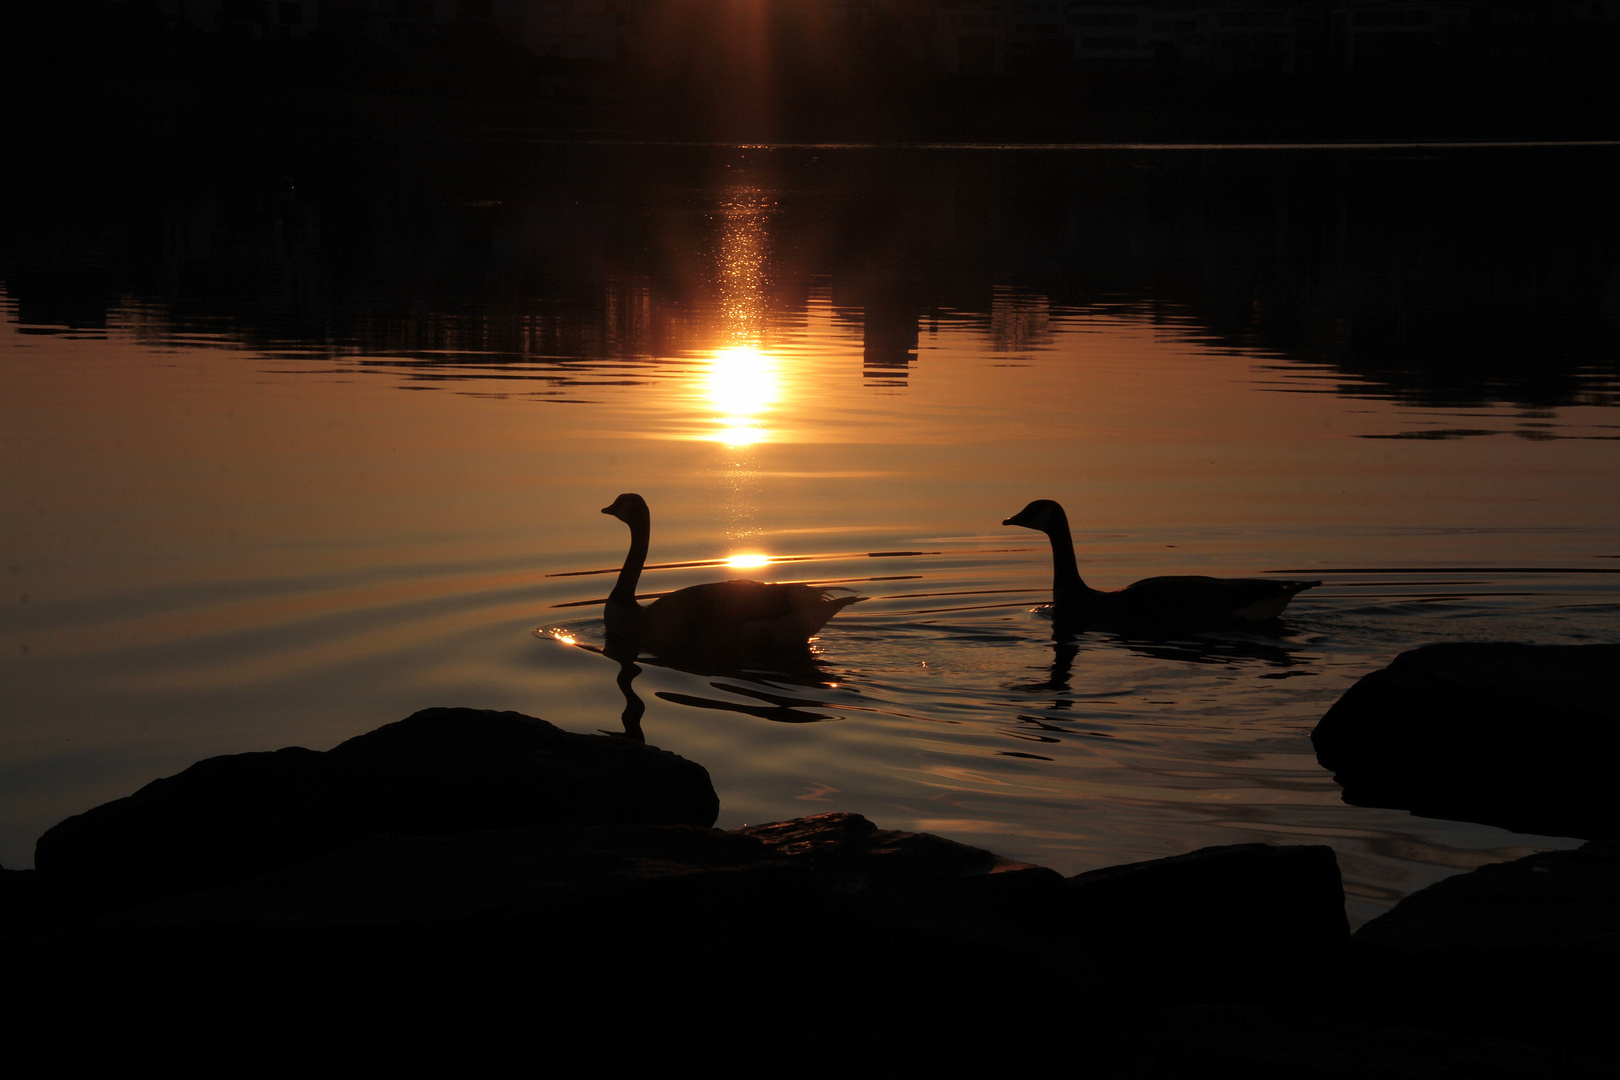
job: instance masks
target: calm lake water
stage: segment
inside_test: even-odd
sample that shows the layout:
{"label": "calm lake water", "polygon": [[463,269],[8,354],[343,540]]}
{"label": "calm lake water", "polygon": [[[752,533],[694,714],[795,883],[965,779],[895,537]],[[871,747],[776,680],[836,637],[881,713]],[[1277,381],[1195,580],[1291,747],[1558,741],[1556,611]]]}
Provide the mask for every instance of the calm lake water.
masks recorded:
{"label": "calm lake water", "polygon": [[[1307,734],[1345,687],[1403,650],[1438,640],[1613,641],[1620,608],[1620,263],[1619,156],[1613,148],[1046,150],[552,146],[510,137],[300,149],[283,157],[169,157],[160,169],[45,171],[7,179],[0,219],[0,574],[0,863],[30,865],[33,840],[53,822],[213,754],[335,743],[433,704],[518,709],[577,731],[620,730],[619,666],[602,656],[601,607],[629,534],[598,510],[624,490],[645,494],[654,515],[647,593],[733,576],[840,584],[870,598],[838,615],[817,641],[818,667],[789,677],[708,676],[643,662],[644,736],[710,768],[728,828],[837,808],[1071,872],[1228,842],[1329,843],[1337,850],[1356,922],[1443,875],[1571,841],[1343,805]],[[998,523],[1043,496],[1068,507],[1086,581],[1104,589],[1163,572],[1321,577],[1276,630],[1144,641],[1098,632],[1059,642],[1036,609],[1051,578],[1043,537]]]}

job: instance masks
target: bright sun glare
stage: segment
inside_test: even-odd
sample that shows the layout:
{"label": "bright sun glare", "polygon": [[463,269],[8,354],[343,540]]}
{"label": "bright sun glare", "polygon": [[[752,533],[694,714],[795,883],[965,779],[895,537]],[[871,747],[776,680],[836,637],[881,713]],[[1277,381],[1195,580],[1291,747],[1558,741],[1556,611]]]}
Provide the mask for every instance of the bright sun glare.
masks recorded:
{"label": "bright sun glare", "polygon": [[778,393],[778,375],[775,362],[757,348],[750,346],[736,346],[717,351],[710,362],[707,384],[708,397],[721,414],[716,420],[720,428],[709,437],[731,446],[751,445],[769,437],[758,416],[768,410]]}
{"label": "bright sun glare", "polygon": [[726,565],[732,568],[742,569],[747,568],[756,568],[769,565],[771,561],[769,556],[761,554],[739,554],[729,557],[726,561]]}

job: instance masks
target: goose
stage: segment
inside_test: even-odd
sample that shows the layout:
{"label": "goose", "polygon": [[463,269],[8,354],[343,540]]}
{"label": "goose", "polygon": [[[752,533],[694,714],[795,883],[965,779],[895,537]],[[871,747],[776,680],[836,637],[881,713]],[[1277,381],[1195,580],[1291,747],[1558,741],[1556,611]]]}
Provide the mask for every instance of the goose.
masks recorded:
{"label": "goose", "polygon": [[1318,581],[1218,578],[1203,576],[1167,576],[1144,579],[1117,591],[1098,591],[1087,586],[1080,577],[1067,518],[1059,502],[1044,499],[1031,502],[1017,514],[1002,522],[1044,532],[1051,541],[1054,567],[1052,615],[1062,621],[1103,625],[1165,626],[1209,626],[1235,622],[1263,622],[1277,619],[1295,594],[1322,584]]}
{"label": "goose", "polygon": [[857,595],[831,596],[828,590],[803,584],[759,582],[739,579],[691,586],[663,596],[643,607],[637,600],[636,589],[647,556],[650,534],[650,513],[646,502],[640,494],[624,493],[600,511],[622,520],[631,530],[631,544],[616,583],[606,602],[604,612],[608,637],[628,640],[657,654],[703,653],[713,655],[767,654],[806,648],[808,641],[842,608],[866,598]]}

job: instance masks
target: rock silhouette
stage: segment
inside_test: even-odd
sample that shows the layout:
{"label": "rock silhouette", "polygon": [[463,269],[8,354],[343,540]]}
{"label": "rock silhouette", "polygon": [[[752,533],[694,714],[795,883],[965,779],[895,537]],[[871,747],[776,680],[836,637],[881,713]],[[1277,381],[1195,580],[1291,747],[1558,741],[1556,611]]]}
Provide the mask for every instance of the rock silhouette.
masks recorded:
{"label": "rock silhouette", "polygon": [[1521,832],[1589,838],[1615,836],[1620,828],[1620,810],[1611,794],[1616,751],[1620,749],[1620,645],[1541,646],[1510,643],[1443,643],[1400,654],[1389,666],[1363,677],[1330,708],[1311,735],[1320,762],[1344,788],[1344,799],[1351,804],[1396,807],[1425,815],[1495,825]]}
{"label": "rock silhouette", "polygon": [[123,798],[67,819],[42,835],[35,850],[38,869],[71,873],[167,875],[191,885],[221,882],[307,858],[369,834],[438,835],[487,829],[557,824],[713,825],[719,802],[703,766],[633,742],[571,733],[515,712],[434,708],[347,741],[325,753],[299,748],[209,758]]}
{"label": "rock silhouette", "polygon": [[1300,987],[1339,967],[1350,935],[1336,855],[1330,847],[1247,844],[1203,849],[1174,857],[1101,869],[1072,877],[1066,884],[1067,909],[1089,929],[1092,956],[1118,990],[1135,1002],[1162,1005],[1213,1000],[1289,1002]]}
{"label": "rock silhouette", "polygon": [[1582,1045],[1605,1052],[1612,1048],[1610,980],[1620,953],[1620,842],[1592,841],[1578,850],[1547,852],[1453,876],[1408,897],[1356,933],[1342,993],[1357,1013],[1380,1023],[1424,1024],[1483,1034],[1512,1033],[1562,1045]]}
{"label": "rock silhouette", "polygon": [[[779,1076],[959,1074],[1019,1065],[1108,1078],[1256,1075],[1447,1077],[1478,1076],[1614,1076],[1615,1063],[1601,1055],[1602,1007],[1566,1009],[1564,1027],[1512,1027],[1547,980],[1568,980],[1548,1001],[1579,1002],[1576,978],[1611,967],[1619,885],[1608,850],[1530,859],[1441,883],[1350,938],[1332,849],[1246,843],[1069,877],[933,835],[885,830],[856,814],[834,813],[725,831],[713,830],[714,795],[701,766],[621,737],[572,735],[520,714],[437,708],[320,753],[298,749],[212,759],[51,829],[37,871],[0,871],[0,936],[10,959],[0,1007],[32,1039],[89,1061],[163,1052],[172,1060],[309,1062],[335,1054],[388,1065],[498,1066],[521,1053],[588,1065],[768,1071]],[[1489,1003],[1497,1032],[1458,1034]],[[1559,912],[1573,898],[1584,916],[1572,924]]]}

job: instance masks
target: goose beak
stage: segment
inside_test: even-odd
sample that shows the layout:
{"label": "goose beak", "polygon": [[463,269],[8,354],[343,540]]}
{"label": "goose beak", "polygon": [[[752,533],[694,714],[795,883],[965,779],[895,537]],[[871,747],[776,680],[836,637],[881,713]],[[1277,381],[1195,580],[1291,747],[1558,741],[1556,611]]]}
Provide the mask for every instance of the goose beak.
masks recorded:
{"label": "goose beak", "polygon": [[612,514],[614,510],[614,506],[610,506],[601,508],[600,512],[603,514]]}
{"label": "goose beak", "polygon": [[1003,520],[1001,524],[1004,526],[1013,525],[1016,523],[1014,518],[1009,518]]}

